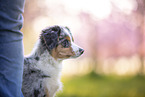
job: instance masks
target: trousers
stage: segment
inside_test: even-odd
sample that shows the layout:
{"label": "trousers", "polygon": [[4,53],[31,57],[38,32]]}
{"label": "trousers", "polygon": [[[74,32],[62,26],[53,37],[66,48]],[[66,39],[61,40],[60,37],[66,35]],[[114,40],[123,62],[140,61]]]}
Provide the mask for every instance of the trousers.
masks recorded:
{"label": "trousers", "polygon": [[22,14],[24,11],[24,0],[0,0],[0,97],[23,97],[23,95],[21,91],[22,84],[23,66],[24,55],[23,54],[23,34],[20,30],[22,27],[23,22],[23,18]]}

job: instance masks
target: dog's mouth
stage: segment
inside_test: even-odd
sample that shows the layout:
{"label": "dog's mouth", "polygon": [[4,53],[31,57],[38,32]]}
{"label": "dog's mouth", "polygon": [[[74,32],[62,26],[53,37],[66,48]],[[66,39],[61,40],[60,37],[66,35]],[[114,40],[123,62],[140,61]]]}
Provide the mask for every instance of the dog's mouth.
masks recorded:
{"label": "dog's mouth", "polygon": [[69,57],[71,58],[76,58],[80,56],[84,53],[84,50],[82,48],[78,48],[80,49],[76,51],[74,56]]}

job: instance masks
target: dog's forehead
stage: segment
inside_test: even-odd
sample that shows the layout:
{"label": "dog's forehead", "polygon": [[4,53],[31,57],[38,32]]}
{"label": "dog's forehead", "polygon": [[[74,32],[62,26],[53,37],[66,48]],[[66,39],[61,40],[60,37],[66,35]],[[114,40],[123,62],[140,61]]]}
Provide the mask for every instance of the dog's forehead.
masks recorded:
{"label": "dog's forehead", "polygon": [[64,37],[68,36],[72,41],[73,39],[72,35],[69,29],[65,27],[61,28],[63,29],[62,34]]}

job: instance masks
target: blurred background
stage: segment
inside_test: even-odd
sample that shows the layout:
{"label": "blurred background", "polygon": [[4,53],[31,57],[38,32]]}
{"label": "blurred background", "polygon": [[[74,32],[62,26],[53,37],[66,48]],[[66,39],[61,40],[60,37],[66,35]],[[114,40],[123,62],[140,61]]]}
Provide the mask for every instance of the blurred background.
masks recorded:
{"label": "blurred background", "polygon": [[70,29],[74,37],[75,43],[84,48],[85,52],[82,56],[76,59],[71,59],[63,61],[62,80],[64,84],[63,92],[57,94],[58,97],[145,97],[145,34],[145,0],[42,0],[26,0],[24,15],[24,23],[22,31],[24,34],[24,49],[25,55],[30,54],[32,50],[35,43],[39,37],[41,30],[49,26],[56,25],[68,26]]}

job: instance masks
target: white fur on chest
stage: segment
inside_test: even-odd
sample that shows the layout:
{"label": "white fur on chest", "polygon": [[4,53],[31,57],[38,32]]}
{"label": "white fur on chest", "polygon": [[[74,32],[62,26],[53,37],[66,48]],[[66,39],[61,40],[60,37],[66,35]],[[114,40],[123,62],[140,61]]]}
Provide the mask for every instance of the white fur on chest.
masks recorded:
{"label": "white fur on chest", "polygon": [[61,89],[62,85],[61,81],[60,80],[61,73],[62,67],[62,63],[61,61],[57,61],[49,54],[48,53],[46,50],[41,56],[40,59],[37,64],[36,64],[39,69],[45,73],[43,74],[47,74],[45,75],[50,76],[49,78],[45,78],[43,82],[44,82],[44,84],[46,87],[49,93],[49,97],[54,97],[55,92]]}

